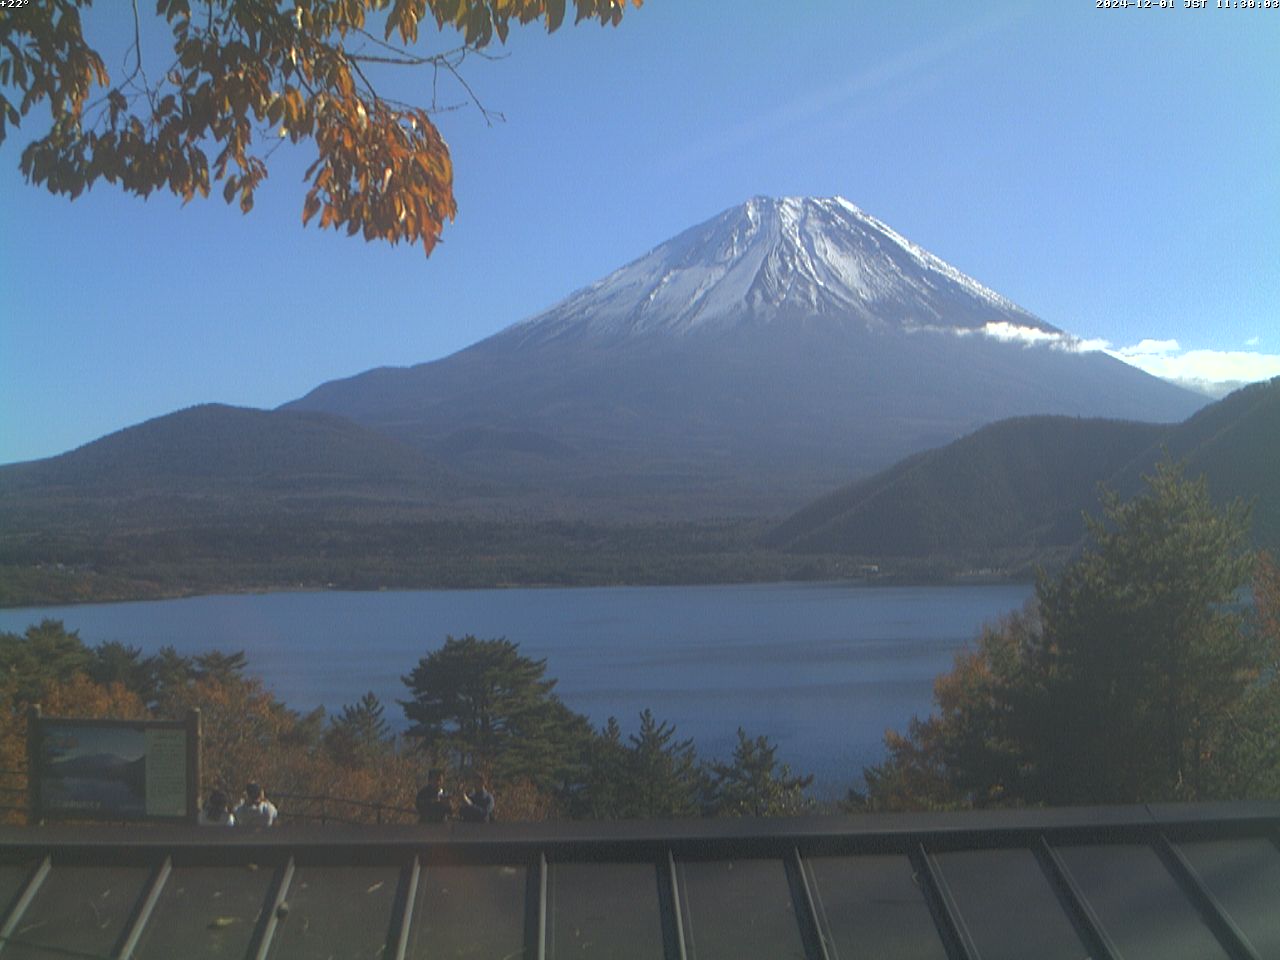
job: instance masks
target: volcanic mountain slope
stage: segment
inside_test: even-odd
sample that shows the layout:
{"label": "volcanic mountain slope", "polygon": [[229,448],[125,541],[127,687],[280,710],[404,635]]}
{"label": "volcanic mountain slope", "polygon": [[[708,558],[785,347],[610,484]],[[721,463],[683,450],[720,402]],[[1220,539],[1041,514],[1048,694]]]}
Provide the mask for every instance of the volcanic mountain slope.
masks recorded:
{"label": "volcanic mountain slope", "polygon": [[680,516],[775,513],[790,510],[843,482],[1012,415],[1053,414],[1155,421],[1180,421],[1207,401],[1101,354],[1079,352],[1074,340],[933,256],[842,199],[756,198],[687,231],[545,312],[440,361],[404,368],[382,368],[320,386],[287,408],[335,413],[418,447],[470,476],[505,482],[538,503],[572,504],[576,511]]}
{"label": "volcanic mountain slope", "polygon": [[765,538],[768,545],[801,553],[830,552],[880,557],[988,557],[1001,550],[1030,551],[1073,546],[1085,533],[1083,513],[1099,514],[1099,486],[1104,484],[1125,499],[1138,494],[1160,460],[1166,457],[1184,464],[1188,477],[1204,477],[1216,501],[1240,498],[1253,504],[1254,536],[1260,546],[1280,547],[1280,380],[1240,389],[1177,426],[1057,417],[1020,418],[993,424],[942,448],[918,454],[880,474],[836,490],[795,514]]}
{"label": "volcanic mountain slope", "polygon": [[206,511],[243,513],[313,498],[409,498],[429,502],[456,494],[456,484],[446,471],[417,450],[335,415],[311,412],[268,411],[209,403],[162,416],[117,432],[56,457],[0,468],[0,517],[12,509],[27,513],[70,508],[101,513],[102,503],[111,503],[113,511],[164,511],[191,518]]}

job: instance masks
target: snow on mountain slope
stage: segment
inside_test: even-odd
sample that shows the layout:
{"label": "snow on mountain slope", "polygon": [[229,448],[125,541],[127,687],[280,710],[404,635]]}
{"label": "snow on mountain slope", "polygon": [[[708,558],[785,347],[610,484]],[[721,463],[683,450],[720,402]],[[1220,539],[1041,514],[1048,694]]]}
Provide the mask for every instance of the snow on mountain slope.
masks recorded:
{"label": "snow on mountain slope", "polygon": [[335,413],[409,443],[456,470],[576,509],[641,511],[668,516],[765,515],[790,508],[857,477],[1006,417],[1045,414],[1169,422],[1187,417],[1206,401],[1101,353],[1076,350],[1073,337],[1045,323],[840,199],[756,198],[694,227],[542,313],[445,358],[406,368],[383,368],[321,385],[289,407]]}
{"label": "snow on mountain slope", "polygon": [[511,328],[508,333],[533,342],[567,336],[612,337],[657,333],[679,334],[744,324],[761,325],[796,316],[829,318],[841,324],[909,330],[925,328],[977,329],[996,321],[1057,334],[1056,330],[903,237],[843,198],[755,198],[683,233],[543,313]]}

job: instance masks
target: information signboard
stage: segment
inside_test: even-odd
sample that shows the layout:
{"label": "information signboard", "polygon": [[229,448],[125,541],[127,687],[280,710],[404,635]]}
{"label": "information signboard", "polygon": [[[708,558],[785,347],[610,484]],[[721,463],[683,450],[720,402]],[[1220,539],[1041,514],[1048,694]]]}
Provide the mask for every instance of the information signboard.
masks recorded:
{"label": "information signboard", "polygon": [[194,712],[185,720],[104,720],[46,717],[33,710],[29,738],[31,806],[34,819],[195,820],[198,803],[199,779],[199,712]]}

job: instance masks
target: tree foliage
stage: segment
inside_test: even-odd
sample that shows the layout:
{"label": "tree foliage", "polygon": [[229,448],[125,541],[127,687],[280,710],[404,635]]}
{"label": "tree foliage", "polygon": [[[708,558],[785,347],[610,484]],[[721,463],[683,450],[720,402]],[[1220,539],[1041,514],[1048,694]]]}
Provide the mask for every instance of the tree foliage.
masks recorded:
{"label": "tree foliage", "polygon": [[794,816],[813,809],[813,803],[803,792],[813,782],[813,775],[795,776],[789,766],[776,760],[777,746],[764,736],[749,737],[741,727],[737,729],[738,742],[730,763],[710,763],[709,801],[715,815],[764,817]]}
{"label": "tree foliage", "polygon": [[1248,681],[1245,696],[1228,710],[1225,719],[1226,734],[1216,747],[1215,766],[1224,772],[1224,796],[1280,798],[1280,567],[1269,553],[1263,552],[1256,559],[1252,583],[1253,603],[1252,636],[1256,655],[1245,674]]}
{"label": "tree foliage", "polygon": [[331,719],[325,734],[325,744],[339,763],[357,763],[389,753],[393,746],[393,735],[390,724],[385,717],[385,708],[374,692],[368,691],[357,703],[344,705],[339,715]]}
{"label": "tree foliage", "polygon": [[84,645],[76,631],[66,631],[61,621],[46,619],[27,628],[21,636],[7,633],[0,635],[0,686],[6,707],[16,710],[39,701],[49,683],[69,680],[75,673],[87,670],[94,659],[91,651]]}
{"label": "tree foliage", "polygon": [[570,797],[569,810],[574,817],[591,819],[675,818],[697,816],[703,812],[707,783],[706,774],[698,759],[693,740],[678,738],[674,724],[658,720],[649,709],[641,711],[637,732],[624,737],[618,721],[613,716],[588,744],[582,780]]}
{"label": "tree foliage", "polygon": [[1274,731],[1280,685],[1275,637],[1266,627],[1272,587],[1264,577],[1256,581],[1258,617],[1249,625],[1239,600],[1255,559],[1248,549],[1248,509],[1238,502],[1216,509],[1203,481],[1188,481],[1177,467],[1164,462],[1149,479],[1147,492],[1127,502],[1105,495],[1102,518],[1090,521],[1091,546],[1056,579],[1041,577],[1031,608],[983,632],[974,651],[960,655],[953,671],[935,683],[936,715],[913,723],[906,737],[889,736],[890,761],[867,772],[872,806],[983,804],[997,802],[1129,802],[1253,795],[1263,788],[1259,770],[1280,771],[1272,737],[1270,756],[1248,728]]}
{"label": "tree foliage", "polygon": [[552,693],[556,681],[545,679],[546,661],[528,658],[519,653],[519,645],[502,638],[485,640],[469,635],[460,638],[448,637],[443,647],[422,658],[412,672],[402,678],[412,696],[401,704],[410,723],[409,735],[420,739],[425,752],[458,770],[483,770],[498,778],[525,777],[548,786],[564,778],[574,763],[581,737],[590,733],[586,720],[568,710]]}
{"label": "tree foliage", "polygon": [[[188,202],[221,181],[223,197],[248,212],[268,171],[269,144],[282,140],[313,142],[317,156],[305,173],[309,185],[301,212],[304,224],[319,214],[319,225],[386,241],[420,243],[428,255],[456,210],[451,153],[431,117],[440,104],[415,105],[381,96],[370,78],[388,66],[419,67],[455,75],[464,56],[506,39],[510,26],[541,20],[551,32],[565,20],[566,0],[193,0],[157,0],[156,13],[171,31],[172,51],[157,62],[144,59],[141,32],[136,23],[129,73],[113,84],[100,53],[83,34],[81,12],[92,0],[43,0],[0,11],[0,140],[38,104],[49,104],[50,128],[24,148],[20,166],[28,181],[73,198],[101,179],[140,196],[167,189]],[[437,55],[414,52],[423,22],[460,33],[462,46]],[[573,0],[576,19],[616,25],[622,17],[625,0]]]}
{"label": "tree foliage", "polygon": [[696,816],[700,811],[704,782],[692,739],[679,739],[673,724],[658,721],[649,710],[641,712],[638,733],[630,735],[621,815],[634,818],[666,818]]}
{"label": "tree foliage", "polygon": [[1067,722],[1042,724],[1033,749],[1056,760],[1037,769],[1044,793],[1067,800],[1094,798],[1147,799],[1177,795],[1203,797],[1212,793],[1213,754],[1223,736],[1226,714],[1245,692],[1256,652],[1234,604],[1250,573],[1248,510],[1237,502],[1220,511],[1212,506],[1205,481],[1186,481],[1179,470],[1164,463],[1149,480],[1149,493],[1124,504],[1108,496],[1103,519],[1089,525],[1096,547],[1058,579],[1037,589],[1044,620],[1049,715]]}

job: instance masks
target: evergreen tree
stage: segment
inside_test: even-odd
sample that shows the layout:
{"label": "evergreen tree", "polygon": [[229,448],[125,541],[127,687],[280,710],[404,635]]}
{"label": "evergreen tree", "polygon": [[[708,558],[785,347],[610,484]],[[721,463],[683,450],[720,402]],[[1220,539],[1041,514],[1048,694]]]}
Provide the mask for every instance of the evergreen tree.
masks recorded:
{"label": "evergreen tree", "polygon": [[552,693],[556,681],[544,679],[547,662],[521,656],[518,645],[505,639],[482,640],[470,635],[457,639],[448,636],[443,647],[423,658],[410,674],[402,678],[413,698],[401,703],[411,724],[409,735],[420,738],[423,748],[440,760],[451,762],[457,770],[482,769],[499,779],[522,776],[544,785],[564,780],[573,764],[579,739],[590,731],[586,720],[566,709]]}
{"label": "evergreen tree", "polygon": [[629,790],[627,781],[628,755],[627,745],[623,743],[620,725],[615,717],[610,717],[602,730],[587,742],[584,760],[584,768],[580,782],[568,797],[570,814],[576,819],[615,819],[623,816],[623,809]]}
{"label": "evergreen tree", "polygon": [[1045,631],[1035,652],[1042,690],[1040,716],[1028,728],[1037,792],[1057,802],[1127,802],[1176,797],[1198,798],[1213,794],[1208,758],[1222,738],[1228,710],[1246,693],[1248,672],[1256,652],[1235,604],[1249,577],[1252,558],[1248,551],[1248,510],[1238,502],[1216,510],[1203,480],[1187,481],[1178,467],[1163,462],[1149,481],[1148,492],[1126,503],[1107,493],[1103,518],[1088,523],[1094,545],[1057,580],[1043,579],[1036,589]]}
{"label": "evergreen tree", "polygon": [[247,665],[247,659],[243,650],[228,654],[218,650],[213,650],[193,657],[195,679],[212,679],[225,683],[242,676]]}
{"label": "evergreen tree", "polygon": [[640,728],[637,734],[630,735],[623,781],[624,787],[619,805],[619,816],[635,818],[672,818],[699,816],[707,782],[698,761],[692,739],[677,740],[675,728],[671,723],[657,721],[649,709],[645,709],[640,716]]}
{"label": "evergreen tree", "polygon": [[710,812],[715,816],[793,816],[812,810],[813,803],[803,792],[813,781],[813,775],[794,776],[787,764],[779,764],[776,758],[777,746],[764,736],[750,738],[740,726],[737,731],[738,742],[731,763],[711,763]]}
{"label": "evergreen tree", "polygon": [[344,705],[340,714],[331,720],[324,739],[327,746],[338,762],[360,764],[383,755],[390,751],[392,736],[391,728],[384,715],[385,709],[379,698],[370,690],[357,703]]}
{"label": "evergreen tree", "polygon": [[188,699],[187,694],[195,679],[195,667],[192,660],[177,653],[174,647],[167,645],[160,648],[159,652],[145,660],[153,695],[147,701],[160,716],[176,717]]}
{"label": "evergreen tree", "polygon": [[62,621],[47,619],[27,628],[23,634],[0,633],[0,688],[12,710],[39,701],[44,690],[50,683],[68,681],[75,673],[88,671],[94,656],[81,640],[77,631],[67,631]]}
{"label": "evergreen tree", "polygon": [[116,641],[106,641],[93,648],[93,660],[88,669],[89,678],[100,684],[119,683],[142,699],[144,703],[150,700],[154,694],[153,678],[146,659],[139,648]]}
{"label": "evergreen tree", "polygon": [[1056,579],[1042,576],[1029,611],[984,632],[975,651],[958,656],[955,670],[934,684],[938,715],[913,723],[908,737],[890,737],[891,759],[867,772],[870,806],[982,804],[1001,801],[1067,803],[1132,802],[1250,795],[1263,788],[1257,767],[1280,769],[1274,746],[1241,734],[1249,727],[1276,730],[1280,712],[1279,646],[1262,626],[1247,627],[1240,600],[1253,560],[1248,548],[1248,510],[1238,502],[1216,509],[1202,480],[1188,481],[1177,466],[1162,462],[1142,495],[1126,503],[1106,493],[1102,518],[1090,521],[1091,546]]}

